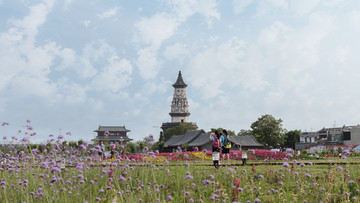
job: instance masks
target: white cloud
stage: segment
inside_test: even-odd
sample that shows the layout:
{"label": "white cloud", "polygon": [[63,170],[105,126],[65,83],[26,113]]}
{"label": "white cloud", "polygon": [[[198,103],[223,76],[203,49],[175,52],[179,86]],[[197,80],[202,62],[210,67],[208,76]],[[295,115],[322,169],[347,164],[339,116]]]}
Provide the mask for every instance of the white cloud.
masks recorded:
{"label": "white cloud", "polygon": [[114,93],[118,92],[125,87],[129,86],[131,82],[131,80],[132,66],[130,62],[124,59],[119,59],[119,57],[115,56],[111,56],[108,60],[109,65],[102,70],[96,78],[94,78],[93,83],[94,88],[105,91],[110,91]]}
{"label": "white cloud", "polygon": [[65,3],[64,4],[66,9],[72,4],[73,0],[65,0]]}
{"label": "white cloud", "polygon": [[189,0],[175,0],[170,2],[170,3],[174,10],[178,19],[183,22],[196,13],[198,13],[203,16],[207,19],[208,23],[211,23],[212,19],[220,19],[220,14],[217,9],[217,2],[214,0],[195,0],[197,1]]}
{"label": "white cloud", "polygon": [[184,44],[176,43],[176,44],[169,46],[165,48],[164,55],[167,59],[172,60],[178,59],[180,60],[182,59],[189,54],[189,49],[186,44]]}
{"label": "white cloud", "polygon": [[118,7],[113,7],[115,8],[112,8],[103,12],[99,14],[96,15],[101,19],[103,19],[111,17],[116,15],[118,10]]}
{"label": "white cloud", "polygon": [[338,61],[342,63],[346,61],[349,54],[349,46],[342,46],[344,47],[339,47],[336,51],[336,57]]}
{"label": "white cloud", "polygon": [[86,20],[82,22],[86,28],[87,27],[90,25],[91,21],[90,20]]}
{"label": "white cloud", "polygon": [[134,26],[139,30],[138,34],[143,43],[144,43],[151,46],[156,49],[162,44],[162,42],[172,36],[175,32],[179,24],[179,22],[171,16],[165,13],[159,13],[150,18],[144,18]]}
{"label": "white cloud", "polygon": [[336,6],[341,5],[342,2],[343,4],[344,0],[326,0],[328,1],[325,1],[322,3],[326,6]]}
{"label": "white cloud", "polygon": [[322,0],[304,0],[300,1],[292,1],[290,5],[292,12],[293,12],[299,16],[303,16],[310,13],[321,1]]}
{"label": "white cloud", "polygon": [[351,11],[348,15],[348,19],[349,17],[351,27],[358,32],[360,32],[360,12],[356,10],[353,11]]}
{"label": "white cloud", "polygon": [[189,74],[188,78],[193,86],[201,91],[202,95],[205,99],[214,98],[225,93],[228,88],[235,88],[239,91],[243,88],[250,91],[255,91],[262,90],[267,84],[263,79],[262,73],[246,61],[245,54],[246,48],[244,42],[236,38],[233,38],[219,45],[216,45],[196,54],[190,61],[187,72],[193,74]]}
{"label": "white cloud", "polygon": [[262,17],[267,15],[268,14],[278,10],[287,10],[288,8],[288,1],[286,0],[266,0],[262,1],[259,1],[259,2],[256,8],[256,16],[258,17]]}
{"label": "white cloud", "polygon": [[46,22],[48,13],[52,10],[54,3],[53,1],[43,1],[45,2],[31,7],[30,8],[29,14],[21,20],[15,20],[11,21],[13,24],[6,33],[0,33],[0,60],[2,63],[0,78],[0,91],[8,91],[12,95],[16,95],[16,97],[25,97],[31,95],[47,98],[55,96],[57,90],[56,86],[52,81],[48,79],[48,75],[51,71],[50,68],[53,62],[54,58],[59,57],[63,59],[63,64],[67,65],[71,63],[73,51],[69,49],[63,49],[52,42],[49,43],[42,46],[36,44],[36,36],[37,38],[39,28]]}
{"label": "white cloud", "polygon": [[140,71],[140,75],[145,79],[154,79],[157,75],[162,65],[162,61],[157,58],[156,53],[153,49],[148,47],[149,48],[140,49],[137,54],[138,54],[138,57],[136,61],[135,62]]}
{"label": "white cloud", "polygon": [[29,40],[33,40],[33,36],[34,38],[38,33],[38,29],[46,20],[48,14],[52,9],[54,2],[53,0],[46,0],[44,2],[30,8],[30,12],[28,16],[25,17],[21,20],[16,20],[13,22],[15,26],[19,28],[20,31],[24,33],[29,39]]}
{"label": "white cloud", "polygon": [[213,18],[220,19],[220,15],[216,8],[217,4],[214,0],[208,1],[209,0],[188,1],[177,0],[169,2],[174,12],[169,13],[163,12],[158,13],[148,18],[142,18],[138,23],[134,24],[138,31],[134,36],[141,42],[148,46],[147,47],[138,49],[138,58],[135,63],[139,67],[141,76],[145,79],[153,79],[161,68],[162,61],[158,59],[158,51],[163,42],[173,36],[176,32],[181,23],[185,22],[188,18],[196,13],[204,15],[210,25]]}
{"label": "white cloud", "polygon": [[288,42],[287,35],[289,32],[290,28],[285,25],[284,23],[278,21],[276,22],[275,22],[269,27],[263,29],[260,34],[259,39],[259,43],[262,44],[268,44],[271,46],[275,44],[284,42],[284,44],[287,40]]}
{"label": "white cloud", "polygon": [[233,10],[235,14],[239,14],[243,12],[248,6],[254,2],[254,0],[233,0]]}
{"label": "white cloud", "polygon": [[76,71],[80,77],[85,78],[91,78],[95,76],[98,72],[99,66],[100,68],[103,64],[108,62],[110,56],[117,55],[115,49],[108,44],[108,43],[103,40],[98,40],[87,44],[83,49],[82,54],[79,60],[80,65],[77,67]]}

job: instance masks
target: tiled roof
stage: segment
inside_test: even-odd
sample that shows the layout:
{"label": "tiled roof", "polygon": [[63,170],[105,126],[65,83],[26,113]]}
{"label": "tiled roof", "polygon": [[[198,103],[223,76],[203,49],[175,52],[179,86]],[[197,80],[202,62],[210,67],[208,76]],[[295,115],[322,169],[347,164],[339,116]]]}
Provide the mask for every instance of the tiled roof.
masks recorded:
{"label": "tiled roof", "polygon": [[164,143],[164,147],[167,147],[174,144],[175,143],[179,140],[182,139],[183,135],[175,135],[171,137],[169,137],[171,138]]}
{"label": "tiled roof", "polygon": [[[169,140],[165,142],[164,147],[169,147],[180,146],[186,143],[188,143],[189,148],[190,147],[203,146],[211,142],[209,138],[209,133],[205,133],[205,131],[201,130],[196,130],[192,131],[187,131],[184,135],[180,135],[172,136]],[[260,147],[264,145],[260,143],[252,136],[229,136],[229,141],[233,143],[234,145],[238,145],[250,147]]]}
{"label": "tiled roof", "polygon": [[229,141],[236,145],[247,146],[257,146],[259,147],[264,145],[260,143],[252,136],[248,135],[244,136],[229,136]]}
{"label": "tiled roof", "polygon": [[185,134],[180,137],[181,138],[175,141],[176,142],[168,143],[166,141],[165,145],[172,146],[180,146],[187,143],[187,144],[191,145],[189,144],[202,133],[206,133],[202,130],[196,130],[192,131],[189,131],[185,133]]}
{"label": "tiled roof", "polygon": [[189,147],[191,147],[202,146],[207,144],[212,141],[209,138],[210,133],[202,133],[197,137],[190,143],[189,142]]}
{"label": "tiled roof", "polygon": [[117,131],[130,132],[130,130],[126,129],[125,126],[99,126],[98,130],[95,130],[95,132],[101,131],[100,132],[104,131],[103,132],[107,131],[111,132],[109,131]]}

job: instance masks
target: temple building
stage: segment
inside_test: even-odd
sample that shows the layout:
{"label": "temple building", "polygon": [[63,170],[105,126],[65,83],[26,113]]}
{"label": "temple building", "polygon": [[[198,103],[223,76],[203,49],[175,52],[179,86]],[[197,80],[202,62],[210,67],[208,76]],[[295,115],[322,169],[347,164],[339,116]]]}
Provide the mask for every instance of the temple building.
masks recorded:
{"label": "temple building", "polygon": [[131,141],[132,139],[127,136],[127,132],[130,132],[130,130],[126,129],[125,126],[99,126],[97,130],[94,130],[94,132],[97,132],[97,135],[95,139],[93,139],[97,142],[103,141],[109,143],[114,143],[116,142],[121,143],[125,143]]}
{"label": "temple building", "polygon": [[176,81],[173,85],[174,89],[173,99],[171,105],[171,110],[169,114],[170,114],[171,118],[171,122],[167,122],[162,124],[161,128],[164,132],[169,128],[175,127],[181,124],[189,124],[193,125],[197,127],[196,123],[192,122],[189,122],[189,115],[190,117],[189,107],[186,95],[186,89],[187,85],[184,81],[182,77],[181,71],[179,71],[178,77]]}

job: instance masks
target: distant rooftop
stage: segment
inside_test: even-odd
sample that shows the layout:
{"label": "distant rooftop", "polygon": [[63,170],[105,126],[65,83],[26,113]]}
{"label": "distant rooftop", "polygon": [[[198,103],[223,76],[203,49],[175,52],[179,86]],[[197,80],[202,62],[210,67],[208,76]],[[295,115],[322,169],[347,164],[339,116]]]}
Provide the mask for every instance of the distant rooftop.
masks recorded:
{"label": "distant rooftop", "polygon": [[125,126],[99,126],[97,131],[96,129],[94,132],[103,132],[107,131],[112,132],[110,131],[125,132],[130,132],[130,130],[126,129]]}

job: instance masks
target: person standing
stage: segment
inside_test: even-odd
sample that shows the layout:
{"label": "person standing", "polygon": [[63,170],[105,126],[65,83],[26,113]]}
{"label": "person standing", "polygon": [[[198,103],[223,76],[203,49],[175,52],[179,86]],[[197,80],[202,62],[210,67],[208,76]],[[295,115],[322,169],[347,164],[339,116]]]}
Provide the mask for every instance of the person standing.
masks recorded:
{"label": "person standing", "polygon": [[220,133],[217,131],[216,130],[214,135],[214,133],[210,133],[210,137],[209,137],[213,142],[212,147],[213,163],[215,167],[215,168],[219,168],[219,155],[221,146],[220,137]]}
{"label": "person standing", "polygon": [[224,128],[222,132],[222,134],[220,138],[220,140],[222,148],[222,161],[223,163],[226,155],[227,159],[227,163],[229,163],[230,159],[230,155],[229,154],[230,148],[228,148],[229,144],[229,140],[228,137],[229,137],[227,132]]}
{"label": "person standing", "polygon": [[101,160],[104,160],[105,158],[105,145],[102,140],[100,143],[100,150],[99,155],[101,156]]}

